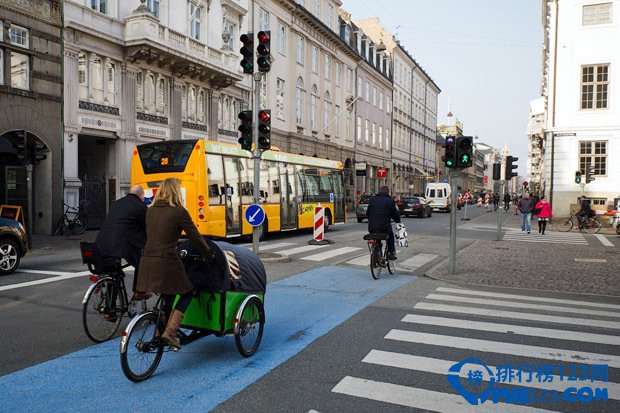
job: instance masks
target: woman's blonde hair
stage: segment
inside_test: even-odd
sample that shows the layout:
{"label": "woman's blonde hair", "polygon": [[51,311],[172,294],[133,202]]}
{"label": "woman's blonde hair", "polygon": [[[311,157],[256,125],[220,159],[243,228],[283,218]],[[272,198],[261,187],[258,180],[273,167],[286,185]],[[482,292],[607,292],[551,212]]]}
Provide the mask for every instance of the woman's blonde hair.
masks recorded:
{"label": "woman's blonde hair", "polygon": [[183,206],[183,201],[181,191],[180,180],[176,178],[167,178],[160,185],[150,206],[153,206],[156,202],[160,200],[166,202],[170,206]]}

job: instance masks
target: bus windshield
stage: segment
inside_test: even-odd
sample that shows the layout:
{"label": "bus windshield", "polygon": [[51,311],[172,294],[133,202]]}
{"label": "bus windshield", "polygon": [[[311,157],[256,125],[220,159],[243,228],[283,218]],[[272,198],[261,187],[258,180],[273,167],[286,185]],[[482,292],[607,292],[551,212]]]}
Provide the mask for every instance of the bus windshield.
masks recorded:
{"label": "bus windshield", "polygon": [[142,167],[145,174],[173,172],[183,172],[185,168],[197,140],[185,140],[183,141],[171,141],[159,142],[148,144],[139,145],[137,148]]}

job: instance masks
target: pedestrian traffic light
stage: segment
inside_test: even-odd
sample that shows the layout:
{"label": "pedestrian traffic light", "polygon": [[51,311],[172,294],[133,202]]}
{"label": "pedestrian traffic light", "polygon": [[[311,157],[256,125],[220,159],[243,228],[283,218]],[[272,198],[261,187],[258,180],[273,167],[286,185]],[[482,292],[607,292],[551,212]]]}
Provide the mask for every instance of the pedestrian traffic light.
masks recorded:
{"label": "pedestrian traffic light", "polygon": [[269,150],[271,147],[270,133],[271,129],[271,110],[261,110],[258,115],[258,132],[259,130],[258,139],[258,145],[261,150]]}
{"label": "pedestrian traffic light", "polygon": [[241,121],[239,128],[237,129],[241,132],[241,136],[238,141],[241,145],[242,149],[249,151],[251,151],[252,147],[252,114],[253,114],[251,110],[246,110],[239,112],[238,117]]}
{"label": "pedestrian traffic light", "polygon": [[577,184],[581,184],[582,178],[582,172],[580,171],[576,171],[575,174],[575,183]]}
{"label": "pedestrian traffic light", "polygon": [[26,148],[25,142],[24,142],[22,138],[16,145],[17,158],[21,163],[25,164],[28,162],[26,162],[28,154]]}
{"label": "pedestrian traffic light", "polygon": [[473,138],[470,136],[459,136],[456,141],[456,147],[457,159],[456,163],[458,168],[467,168],[472,166],[473,162]]}
{"label": "pedestrian traffic light", "polygon": [[590,182],[595,180],[594,174],[595,172],[594,166],[592,165],[590,165],[586,171],[586,184],[590,183]]}
{"label": "pedestrian traffic light", "polygon": [[240,35],[240,40],[243,45],[240,50],[242,57],[240,64],[245,74],[252,74],[254,70],[254,56],[253,37],[253,33],[248,33]]}
{"label": "pedestrian traffic light", "polygon": [[44,153],[46,146],[45,144],[36,140],[32,140],[28,142],[29,158],[30,162],[36,164],[43,160],[47,157]]}
{"label": "pedestrian traffic light", "polygon": [[445,154],[443,158],[446,168],[455,168],[456,153],[455,149],[456,139],[454,136],[447,136],[445,140]]}
{"label": "pedestrian traffic light", "polygon": [[495,181],[499,181],[501,178],[501,163],[494,163],[493,166],[493,180]]}
{"label": "pedestrian traffic light", "polygon": [[257,36],[258,41],[257,50],[257,64],[259,72],[268,72],[271,66],[270,63],[270,31],[260,31]]}
{"label": "pedestrian traffic light", "polygon": [[518,157],[508,156],[506,158],[505,179],[505,180],[509,181],[514,177],[518,176],[518,172],[513,172],[513,170],[518,168],[518,165],[515,164],[516,161],[518,161]]}

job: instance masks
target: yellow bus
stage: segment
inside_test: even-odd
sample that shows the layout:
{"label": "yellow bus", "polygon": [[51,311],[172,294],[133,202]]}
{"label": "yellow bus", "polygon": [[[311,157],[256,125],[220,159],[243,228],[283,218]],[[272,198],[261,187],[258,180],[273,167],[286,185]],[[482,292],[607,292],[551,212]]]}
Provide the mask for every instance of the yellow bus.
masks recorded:
{"label": "yellow bus", "polygon": [[[252,234],[252,228],[244,218],[247,206],[253,204],[254,182],[254,162],[249,151],[242,150],[238,145],[202,140],[173,140],[137,145],[133,152],[131,167],[131,184],[139,184],[145,189],[147,201],[151,200],[160,184],[165,178],[174,177],[180,179],[186,207],[200,232],[204,235],[224,238]],[[260,165],[259,203],[265,211],[266,219],[259,229],[261,240],[268,233],[314,227],[314,208],[321,204],[325,209],[325,231],[333,224],[345,222],[346,218],[342,162],[280,152],[271,150],[263,153]]]}

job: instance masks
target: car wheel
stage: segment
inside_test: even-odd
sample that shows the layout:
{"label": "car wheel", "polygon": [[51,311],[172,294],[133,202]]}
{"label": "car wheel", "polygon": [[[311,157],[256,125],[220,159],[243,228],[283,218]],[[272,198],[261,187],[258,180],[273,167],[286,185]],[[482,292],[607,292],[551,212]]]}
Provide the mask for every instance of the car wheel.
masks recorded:
{"label": "car wheel", "polygon": [[364,218],[357,217],[357,221],[358,223],[362,223],[363,219]]}
{"label": "car wheel", "polygon": [[427,217],[428,215],[429,219],[432,215],[432,209],[429,209]]}
{"label": "car wheel", "polygon": [[20,253],[19,249],[17,245],[13,240],[7,239],[0,239],[0,275],[7,275],[12,273],[16,270],[19,265],[20,261]]}

